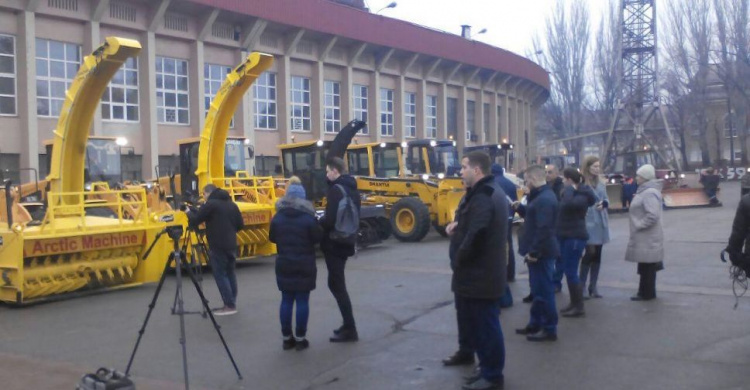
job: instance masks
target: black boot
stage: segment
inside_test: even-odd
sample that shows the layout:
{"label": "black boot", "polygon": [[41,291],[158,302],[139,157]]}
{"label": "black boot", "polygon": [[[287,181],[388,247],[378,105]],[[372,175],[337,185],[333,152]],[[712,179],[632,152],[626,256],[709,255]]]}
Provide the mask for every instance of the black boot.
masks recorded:
{"label": "black boot", "polygon": [[529,295],[523,298],[522,301],[524,303],[531,303],[533,300],[533,296],[530,292]]}
{"label": "black boot", "polygon": [[452,366],[469,365],[474,364],[475,359],[474,357],[474,353],[467,352],[459,350],[451,356],[447,358],[442,360],[443,366]]}
{"label": "black boot", "polygon": [[597,284],[601,263],[596,262],[591,264],[591,279],[590,284],[588,290],[590,297],[595,298],[603,298],[598,292],[597,288]]}
{"label": "black boot", "polygon": [[552,333],[550,333],[545,330],[540,330],[539,332],[532,334],[530,334],[526,335],[527,340],[530,341],[538,342],[553,341],[557,341],[557,335]]}
{"label": "black boot", "polygon": [[575,305],[573,288],[576,287],[571,283],[567,283],[570,301],[567,306],[560,310],[560,315],[564,315],[574,309]]}
{"label": "black boot", "polygon": [[284,350],[289,350],[295,348],[296,342],[296,341],[293,336],[289,336],[289,338],[284,338],[282,346],[283,351]]}
{"label": "black boot", "polygon": [[356,328],[346,328],[339,331],[340,332],[329,338],[329,342],[354,342],[358,341],[358,333]]}
{"label": "black boot", "polygon": [[571,287],[569,283],[569,289],[571,296],[571,303],[572,309],[566,312],[560,314],[564,317],[580,317],[585,315],[583,299],[583,291],[580,284],[573,284]]}

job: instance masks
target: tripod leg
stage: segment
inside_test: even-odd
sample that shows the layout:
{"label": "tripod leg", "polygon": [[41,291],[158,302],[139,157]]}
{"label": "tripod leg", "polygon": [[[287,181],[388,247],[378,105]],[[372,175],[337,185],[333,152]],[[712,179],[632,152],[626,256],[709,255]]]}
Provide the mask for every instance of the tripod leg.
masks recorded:
{"label": "tripod leg", "polygon": [[128,375],[130,371],[134,358],[140,343],[146,327],[151,315],[163,285],[166,278],[167,271],[175,253],[171,253],[169,258],[167,261],[156,289],[151,302],[150,302],[148,311],[143,324],[141,328],[138,332],[139,334],[135,345],[130,357],[125,374]]}
{"label": "tripod leg", "polygon": [[182,298],[182,276],[181,269],[183,265],[183,260],[184,252],[180,251],[173,256],[176,258],[175,271],[176,269],[176,287],[177,309],[180,321],[180,342],[182,349],[185,386],[186,390],[189,389],[188,366],[187,360],[186,341],[184,314],[184,302]]}
{"label": "tripod leg", "polygon": [[197,291],[204,306],[205,310],[207,310],[209,316],[219,337],[236,372],[240,380],[243,379],[239,369],[223,336],[213,314],[208,306],[208,301],[205,296],[192,270],[188,267],[186,270],[191,280]]}

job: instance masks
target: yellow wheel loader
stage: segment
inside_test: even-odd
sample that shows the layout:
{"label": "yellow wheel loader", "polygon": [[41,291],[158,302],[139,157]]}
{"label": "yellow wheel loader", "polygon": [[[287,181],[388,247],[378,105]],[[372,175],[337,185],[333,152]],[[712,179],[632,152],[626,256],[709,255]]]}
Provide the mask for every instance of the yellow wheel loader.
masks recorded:
{"label": "yellow wheel loader", "polygon": [[[141,255],[166,225],[150,217],[145,200],[146,196],[144,189],[93,192],[84,190],[86,152],[92,119],[103,92],[112,77],[127,59],[138,55],[141,47],[137,41],[109,36],[105,43],[85,58],[67,93],[54,134],[45,214],[43,220],[13,219],[20,214],[9,210],[6,223],[0,226],[0,301],[19,304],[59,298],[82,292],[125,287],[158,280],[170,249],[167,240],[158,243],[149,259],[144,260]],[[6,210],[14,207],[10,185],[7,185],[5,202]],[[106,216],[100,216],[100,211],[107,209]],[[101,195],[108,195],[102,203]],[[127,198],[141,199],[136,202]],[[99,200],[92,202],[94,196]]]}
{"label": "yellow wheel loader", "polygon": [[[422,240],[428,234],[431,224],[441,235],[445,235],[445,228],[453,219],[454,214],[465,192],[461,179],[454,175],[460,171],[455,144],[451,141],[417,140],[406,143],[371,143],[359,145],[350,145],[347,150],[347,160],[350,172],[356,173],[357,184],[365,202],[385,205],[387,210],[393,235],[400,241],[413,242]],[[407,163],[404,167],[403,148],[408,148]]]}

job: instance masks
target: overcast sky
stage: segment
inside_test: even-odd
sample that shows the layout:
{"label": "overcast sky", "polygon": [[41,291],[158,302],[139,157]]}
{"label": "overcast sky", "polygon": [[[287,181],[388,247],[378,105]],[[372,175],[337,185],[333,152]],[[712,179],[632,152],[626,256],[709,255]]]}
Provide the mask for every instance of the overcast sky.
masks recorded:
{"label": "overcast sky", "polygon": [[[457,34],[461,33],[461,25],[466,24],[471,25],[474,33],[486,28],[486,34],[475,35],[474,39],[523,55],[531,49],[534,34],[543,30],[546,18],[554,7],[556,0],[396,0],[398,4],[394,9],[386,9],[380,12],[383,16],[395,18]],[[594,36],[599,20],[606,9],[607,0],[587,0],[592,21],[592,37]],[[372,12],[376,12],[394,0],[365,0]]]}

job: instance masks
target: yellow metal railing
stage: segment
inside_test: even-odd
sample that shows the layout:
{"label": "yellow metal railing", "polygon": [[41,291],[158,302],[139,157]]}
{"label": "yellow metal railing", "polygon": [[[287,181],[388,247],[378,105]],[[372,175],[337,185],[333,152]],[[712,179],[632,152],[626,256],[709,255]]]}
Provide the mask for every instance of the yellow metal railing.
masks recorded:
{"label": "yellow metal railing", "polygon": [[[53,233],[60,227],[54,221],[61,219],[79,219],[77,227],[82,231],[91,230],[87,218],[87,211],[96,208],[107,208],[113,212],[118,226],[135,223],[148,225],[150,221],[144,188],[122,190],[67,192],[56,193],[52,192],[48,193],[48,208],[41,228],[41,232],[47,231]],[[73,200],[69,205],[63,202]]]}
{"label": "yellow metal railing", "polygon": [[232,199],[246,201],[252,203],[274,205],[277,199],[275,185],[275,179],[272,177],[255,177],[251,176],[246,172],[237,172],[235,177],[213,178],[212,183],[216,186],[225,190],[229,193]]}

